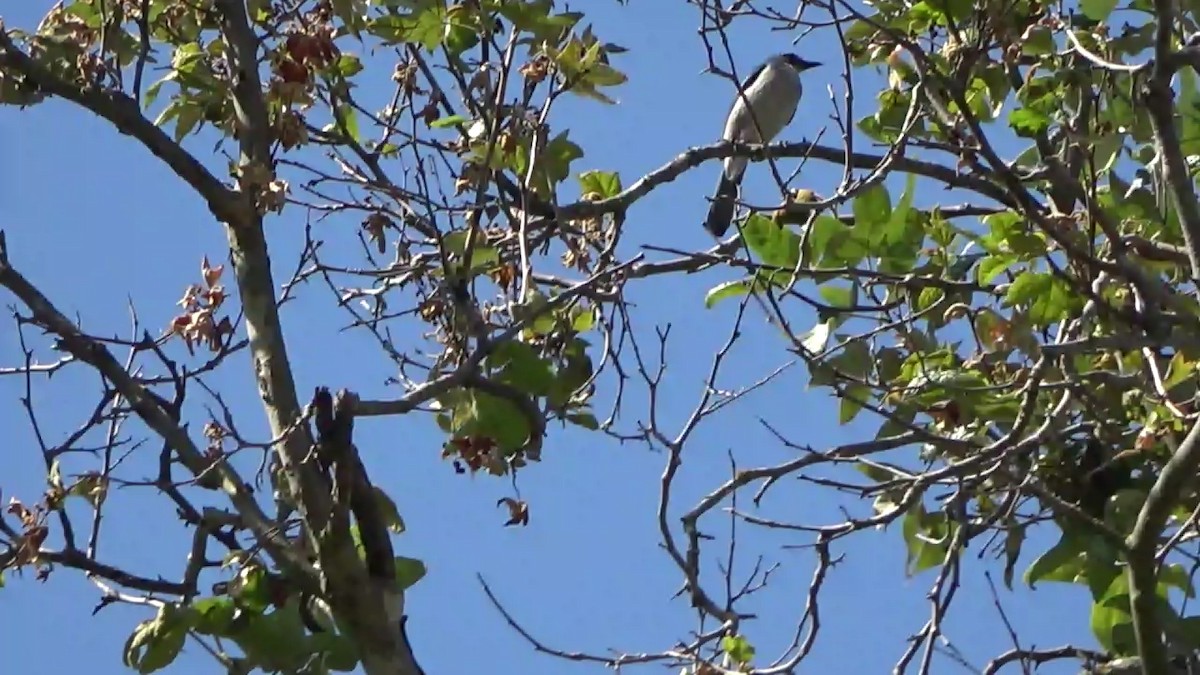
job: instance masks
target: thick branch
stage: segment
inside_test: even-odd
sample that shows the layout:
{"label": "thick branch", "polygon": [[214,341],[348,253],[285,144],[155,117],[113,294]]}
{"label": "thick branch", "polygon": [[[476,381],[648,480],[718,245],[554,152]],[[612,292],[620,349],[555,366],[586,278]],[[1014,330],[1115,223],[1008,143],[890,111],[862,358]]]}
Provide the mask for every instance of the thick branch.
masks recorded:
{"label": "thick branch", "polygon": [[1173,55],[1174,3],[1170,0],[1154,0],[1158,22],[1156,29],[1155,61],[1143,92],[1155,139],[1155,146],[1163,180],[1170,194],[1172,205],[1178,214],[1194,280],[1200,279],[1200,211],[1191,175],[1184,157],[1174,119],[1176,109],[1171,81],[1178,60]]}
{"label": "thick branch", "polygon": [[[754,161],[783,157],[809,157],[843,165],[848,160],[844,150],[806,142],[760,145],[720,142],[711,145],[694,147],[684,152],[671,161],[646,175],[615,196],[593,202],[581,201],[561,207],[560,215],[565,218],[584,218],[624,210],[659,186],[674,180],[687,171],[706,161],[733,156],[744,156]],[[926,177],[942,183],[947,187],[967,189],[1006,205],[1015,207],[1015,203],[1004,189],[978,176],[960,174],[954,168],[926,161],[897,157],[891,163],[894,170]],[[853,168],[871,170],[885,160],[883,156],[852,152],[848,159]]]}
{"label": "thick branch", "polygon": [[1183,490],[1194,478],[1200,465],[1200,423],[1196,423],[1166,464],[1148,493],[1128,542],[1130,597],[1139,654],[1144,660],[1147,673],[1166,673],[1168,665],[1166,650],[1162,640],[1162,625],[1159,618],[1162,603],[1157,594],[1157,548],[1168,519]]}

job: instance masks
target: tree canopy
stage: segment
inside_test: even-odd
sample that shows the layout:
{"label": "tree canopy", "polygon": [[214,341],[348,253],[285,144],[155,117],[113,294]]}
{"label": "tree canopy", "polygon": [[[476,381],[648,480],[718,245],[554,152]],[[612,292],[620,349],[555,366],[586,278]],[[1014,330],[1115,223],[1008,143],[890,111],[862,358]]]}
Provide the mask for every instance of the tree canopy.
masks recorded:
{"label": "tree canopy", "polygon": [[[355,440],[365,425],[437,424],[441,458],[457,472],[514,486],[500,501],[503,525],[521,528],[555,505],[523,498],[518,477],[546,470],[566,443],[655,451],[662,471],[653,519],[662,551],[696,623],[676,627],[680,642],[596,654],[542,642],[484,585],[514,639],[564,659],[623,669],[668,665],[691,674],[800,672],[821,634],[822,587],[848,541],[882,527],[906,553],[906,573],[928,580],[929,618],[898,651],[896,672],[929,672],[962,576],[994,573],[1000,585],[1037,592],[1052,581],[1086,588],[1094,644],[1039,649],[1019,640],[978,669],[991,674],[1055,662],[1169,673],[1200,646],[1200,617],[1187,611],[1200,558],[1200,410],[1197,405],[1200,251],[1200,4],[1165,0],[981,0],[817,0],[795,3],[687,0],[696,32],[695,67],[722,81],[730,98],[754,64],[736,62],[730,44],[746,25],[800,44],[819,35],[839,49],[822,57],[836,86],[804,94],[831,111],[817,137],[758,146],[701,139],[651,170],[593,164],[572,129],[582,101],[602,117],[631,78],[656,76],[623,68],[629,50],[589,20],[597,5],[532,0],[62,0],[35,26],[0,21],[0,103],[33,117],[57,100],[96,117],[202,201],[228,248],[194,252],[200,267],[165,326],[139,320],[123,336],[89,328],[69,292],[54,294],[29,269],[34,252],[0,242],[0,284],[12,306],[13,336],[0,375],[18,386],[33,448],[45,464],[46,486],[5,483],[0,530],[0,578],[84,574],[100,591],[97,608],[130,603],[146,610],[122,649],[126,666],[147,674],[167,667],[193,642],[230,672],[421,674],[407,631],[405,595],[428,570],[420,551],[403,545],[407,507],[372,467],[382,449]],[[767,189],[743,195],[736,235],[698,249],[646,238],[645,204],[732,155],[748,156]],[[137,523],[103,514],[115,490],[134,490],[176,515],[187,540],[174,567],[134,573],[97,552],[101,532]],[[770,655],[757,641],[753,596],[772,593],[773,548],[733,552],[745,530],[757,528],[813,553],[813,574],[791,618],[795,639]],[[314,305],[368,348],[373,381],[330,381],[302,392],[292,342],[313,326]],[[702,361],[671,359],[681,337],[638,306],[638,296],[679,294],[678,279],[703,279],[706,290],[687,300],[722,344]],[[727,470],[698,495],[679,495],[677,478],[714,428],[743,439],[760,433],[780,451],[770,463],[730,446]],[[832,398],[845,442],[814,444],[802,419],[758,415],[757,397]],[[843,509],[827,521],[771,505],[802,489]],[[43,429],[47,390],[86,411],[71,429]],[[244,376],[237,404],[208,378],[233,368]],[[655,0],[597,0],[640,22]],[[704,194],[672,196],[700,213]],[[653,225],[699,230],[699,219]]]}

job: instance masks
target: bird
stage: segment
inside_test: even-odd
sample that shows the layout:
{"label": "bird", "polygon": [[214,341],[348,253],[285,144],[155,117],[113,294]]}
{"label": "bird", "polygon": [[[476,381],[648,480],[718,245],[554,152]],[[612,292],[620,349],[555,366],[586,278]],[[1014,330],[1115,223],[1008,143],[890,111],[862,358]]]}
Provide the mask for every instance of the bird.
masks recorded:
{"label": "bird", "polygon": [[[726,119],[722,140],[746,143],[768,143],[785,128],[793,119],[802,95],[801,73],[822,64],[806,60],[793,53],[780,53],[770,57],[744,80]],[[723,161],[721,175],[704,224],[705,229],[719,239],[726,233],[732,221],[741,183],[747,164],[747,158],[730,156]]]}

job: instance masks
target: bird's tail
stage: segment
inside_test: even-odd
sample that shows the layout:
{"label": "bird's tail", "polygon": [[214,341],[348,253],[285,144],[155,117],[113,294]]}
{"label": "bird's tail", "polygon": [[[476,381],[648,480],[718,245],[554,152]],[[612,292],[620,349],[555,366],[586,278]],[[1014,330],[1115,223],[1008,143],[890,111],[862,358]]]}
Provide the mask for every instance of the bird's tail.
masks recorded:
{"label": "bird's tail", "polygon": [[704,224],[705,229],[717,238],[724,236],[732,221],[738,195],[738,182],[728,177],[722,172],[720,179]]}

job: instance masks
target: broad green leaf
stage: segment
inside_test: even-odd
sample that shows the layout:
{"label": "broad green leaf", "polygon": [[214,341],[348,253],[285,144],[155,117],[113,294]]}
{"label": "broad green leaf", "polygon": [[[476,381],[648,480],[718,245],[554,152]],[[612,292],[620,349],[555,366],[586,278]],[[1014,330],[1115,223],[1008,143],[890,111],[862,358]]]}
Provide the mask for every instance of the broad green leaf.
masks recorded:
{"label": "broad green leaf", "polygon": [[997,277],[1008,269],[1018,261],[1018,256],[1007,254],[989,255],[982,259],[976,269],[976,278],[979,283],[985,285],[991,284]]}
{"label": "broad green leaf", "polygon": [[845,425],[852,421],[862,409],[863,403],[870,400],[871,396],[871,389],[864,385],[851,385],[846,388],[844,395],[842,395],[839,405],[839,425]]}
{"label": "broad green leaf", "polygon": [[589,331],[595,326],[597,319],[597,311],[595,307],[589,306],[573,309],[571,316],[571,330],[577,333],[583,333]]}
{"label": "broad green leaf", "polygon": [[280,608],[251,618],[231,637],[251,661],[265,672],[294,672],[300,669],[310,657],[310,642],[298,610],[298,603],[292,602]]}
{"label": "broad green leaf", "polygon": [[[499,262],[499,252],[493,247],[484,245],[485,237],[477,234],[471,253],[471,272],[478,273],[489,270]],[[470,235],[469,229],[451,231],[443,237],[443,245],[448,253],[454,255],[454,260],[451,269],[456,273],[460,272],[465,261],[466,250]]]}
{"label": "broad green leaf", "polygon": [[1166,596],[1167,589],[1174,588],[1182,591],[1185,597],[1190,598],[1195,597],[1195,590],[1188,569],[1179,563],[1172,563],[1162,566],[1159,578],[1160,586],[1159,591],[1160,595]]}
{"label": "broad green leaf", "polygon": [[1027,137],[1034,137],[1048,128],[1051,122],[1050,116],[1041,111],[1026,107],[1014,110],[1009,114],[1008,123],[1018,136]]}
{"label": "broad green leaf", "polygon": [[1052,277],[1046,273],[1030,273],[1020,274],[1009,287],[1005,299],[1009,305],[1015,306],[1033,303],[1041,295],[1049,292],[1053,282]]}
{"label": "broad green leaf", "polygon": [[363,66],[360,59],[356,56],[349,54],[342,54],[338,59],[336,63],[336,71],[343,77],[348,78],[357,74],[363,70]]}
{"label": "broad green leaf", "polygon": [[1179,83],[1179,97],[1176,104],[1180,120],[1180,144],[1182,152],[1186,156],[1200,154],[1200,91],[1197,87],[1197,80],[1195,72],[1189,68],[1183,68],[1178,71],[1177,75]]}
{"label": "broad green leaf", "polygon": [[524,413],[510,400],[481,391],[472,389],[456,392],[451,396],[451,433],[459,437],[478,437],[491,438],[501,449],[514,450],[524,445],[529,437],[530,427]]}
{"label": "broad green leaf", "polygon": [[1094,603],[1091,610],[1090,625],[1094,637],[1105,650],[1116,655],[1125,655],[1125,650],[1121,648],[1122,643],[1127,643],[1131,632],[1132,622],[1132,617],[1127,608],[1128,596],[1123,596],[1126,601],[1126,607],[1112,606],[1108,604]]}
{"label": "broad green leaf", "polygon": [[939,566],[945,561],[952,535],[952,526],[947,515],[942,512],[928,513],[919,501],[905,515],[902,525],[903,536],[907,547],[906,575],[911,577],[923,571]]}
{"label": "broad green leaf", "polygon": [[622,191],[622,184],[618,173],[594,170],[582,172],[578,177],[582,194],[594,193],[603,199],[614,197]]}
{"label": "broad green leaf", "polygon": [[189,613],[174,605],[161,606],[154,620],[140,622],[125,644],[124,657],[125,664],[143,674],[153,673],[164,668],[172,663],[181,651],[189,627],[187,620]]}
{"label": "broad green leaf", "polygon": [[176,119],[176,126],[174,134],[174,138],[176,142],[180,142],[186,136],[194,130],[199,123],[203,120],[204,112],[204,107],[200,104],[190,99],[176,99],[181,102]]}
{"label": "broad green leaf", "polygon": [[586,412],[567,413],[566,419],[573,424],[593,431],[598,430],[600,426],[598,421],[594,414]]}
{"label": "broad green leaf", "polygon": [[215,596],[194,601],[191,606],[193,617],[192,623],[197,632],[204,635],[229,636],[237,608],[232,598],[225,596]]}
{"label": "broad green leaf", "polygon": [[497,345],[487,360],[489,367],[497,371],[496,380],[513,386],[533,396],[546,396],[554,386],[555,376],[550,363],[541,357],[531,345],[518,341],[506,341]]}
{"label": "broad green leaf", "polygon": [[[890,212],[884,234],[884,244],[893,245],[904,241],[907,235],[908,223],[912,208],[915,189],[916,175],[912,173],[907,173],[905,188],[898,203]],[[886,191],[883,196],[887,197]]]}
{"label": "broad green leaf", "polygon": [[583,15],[577,12],[565,12],[553,15],[550,14],[554,4],[552,0],[526,0],[519,2],[508,0],[493,0],[486,3],[489,10],[498,9],[500,14],[511,22],[516,29],[530,33],[538,40],[548,40],[555,41],[578,22]]}
{"label": "broad green leaf", "polygon": [[1055,51],[1055,46],[1052,34],[1048,27],[1039,25],[1034,25],[1025,31],[1021,45],[1022,53],[1031,56],[1042,56],[1050,54]]}
{"label": "broad green leaf", "polygon": [[741,228],[743,239],[751,252],[757,256],[764,265],[779,267],[785,269],[794,269],[799,262],[801,237],[793,231],[760,214],[751,214]]}
{"label": "broad green leaf", "polygon": [[1108,18],[1117,5],[1117,0],[1080,0],[1079,6],[1084,15],[1093,21],[1102,22]]}
{"label": "broad green leaf", "polygon": [[1085,544],[1082,539],[1064,534],[1057,544],[1037,558],[1024,573],[1024,581],[1031,588],[1035,588],[1037,583],[1042,580],[1072,583],[1083,567],[1082,557],[1085,550]]}
{"label": "broad green leaf", "polygon": [[148,642],[146,650],[138,665],[138,673],[145,674],[156,672],[172,664],[182,650],[187,634],[187,626],[179,622],[175,622],[156,632],[152,639]]}
{"label": "broad green leaf", "polygon": [[395,559],[395,568],[397,589],[402,591],[411,587],[423,578],[427,572],[427,568],[424,562],[418,559],[410,558],[398,555]]}
{"label": "broad green leaf", "polygon": [[359,130],[356,111],[348,103],[335,108],[335,116],[337,123],[336,127],[338,131],[345,133],[356,143],[360,141]]}
{"label": "broad green leaf", "polygon": [[886,188],[880,183],[858,193],[853,202],[853,213],[855,220],[854,228],[855,233],[862,233],[873,249],[883,242],[887,232],[892,211],[891,200]]}
{"label": "broad green leaf", "polygon": [[712,288],[706,293],[705,300],[705,307],[709,309],[713,307],[719,302],[728,298],[741,296],[747,294],[754,284],[753,276],[749,278],[729,281],[717,285]]}
{"label": "broad green leaf", "polygon": [[736,664],[745,665],[751,663],[756,653],[755,649],[743,635],[722,637],[722,649]]}
{"label": "broad green leaf", "polygon": [[591,359],[586,352],[587,343],[584,339],[577,337],[566,352],[566,363],[558,367],[554,384],[546,400],[553,409],[560,409],[567,405],[582,386],[590,380],[594,371]]}
{"label": "broad green leaf", "polygon": [[412,7],[412,11],[404,14],[387,14],[374,19],[367,26],[367,31],[390,44],[409,42],[419,44],[427,51],[433,52],[443,39],[446,13],[446,8],[443,0],[420,0],[416,2],[406,3]]}
{"label": "broad green leaf", "polygon": [[403,520],[395,503],[387,493],[378,486],[372,486],[373,497],[376,503],[376,507],[384,523],[389,531],[395,534],[400,534],[404,532],[406,528]]}
{"label": "broad green leaf", "polygon": [[430,128],[437,129],[446,128],[464,124],[469,120],[461,115],[456,114],[450,116],[439,118],[429,124]]}

